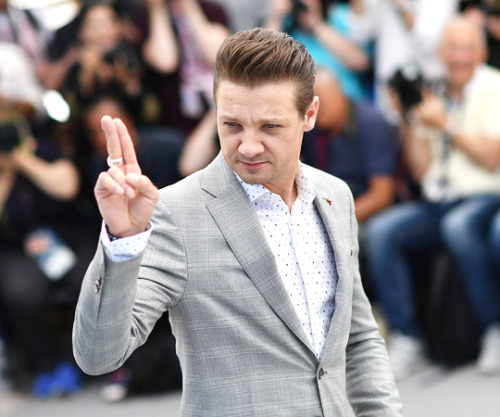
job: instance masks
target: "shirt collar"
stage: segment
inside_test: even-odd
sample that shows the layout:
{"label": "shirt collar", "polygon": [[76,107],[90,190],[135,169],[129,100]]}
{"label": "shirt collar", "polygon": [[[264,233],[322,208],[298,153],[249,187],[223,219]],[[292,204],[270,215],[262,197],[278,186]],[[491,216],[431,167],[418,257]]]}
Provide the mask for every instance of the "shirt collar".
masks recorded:
{"label": "shirt collar", "polygon": [[[295,182],[298,194],[298,198],[304,203],[312,203],[316,195],[314,189],[313,183],[307,175],[301,163],[299,163],[299,169],[296,174],[295,178]],[[234,172],[238,180],[242,186],[250,202],[254,202],[267,193],[272,194],[263,184],[248,184],[241,179],[236,172]]]}

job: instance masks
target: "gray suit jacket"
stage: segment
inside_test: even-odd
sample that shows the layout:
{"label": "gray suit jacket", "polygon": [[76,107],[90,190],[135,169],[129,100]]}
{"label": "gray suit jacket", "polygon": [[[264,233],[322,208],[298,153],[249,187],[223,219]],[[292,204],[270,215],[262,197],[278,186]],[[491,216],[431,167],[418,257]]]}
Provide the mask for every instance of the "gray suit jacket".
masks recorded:
{"label": "gray suit jacket", "polygon": [[107,373],[120,366],[135,348],[143,344],[158,318],[168,309],[183,373],[182,416],[298,416],[345,416],[348,398],[358,416],[400,416],[401,405],[387,358],[386,350],[362,287],[358,269],[357,225],[355,220],[352,196],[344,183],[328,174],[305,166],[316,187],[316,204],[331,239],[339,277],[335,298],[335,310],[320,362],[315,356],[279,275],[275,261],[253,207],[225,160],[220,154],[209,167],[172,186],[163,189],[152,220],[154,230],[144,253],[130,260],[113,263],[100,245],[84,279],[76,314],[73,339],[76,361],[89,374]]}

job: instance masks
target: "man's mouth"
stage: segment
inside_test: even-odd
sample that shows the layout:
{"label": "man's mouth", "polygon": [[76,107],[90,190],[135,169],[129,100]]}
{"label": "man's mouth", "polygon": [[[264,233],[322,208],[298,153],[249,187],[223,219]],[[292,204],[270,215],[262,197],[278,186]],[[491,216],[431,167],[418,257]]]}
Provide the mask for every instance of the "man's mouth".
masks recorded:
{"label": "man's mouth", "polygon": [[256,162],[244,161],[240,161],[240,164],[244,167],[248,169],[257,169],[265,165],[265,162]]}

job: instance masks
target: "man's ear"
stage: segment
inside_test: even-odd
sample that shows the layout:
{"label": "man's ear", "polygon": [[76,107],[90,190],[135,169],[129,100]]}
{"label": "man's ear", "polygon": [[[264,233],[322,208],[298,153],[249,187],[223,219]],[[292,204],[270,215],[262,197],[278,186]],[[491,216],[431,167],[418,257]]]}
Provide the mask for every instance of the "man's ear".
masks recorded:
{"label": "man's ear", "polygon": [[313,129],[315,125],[319,107],[319,98],[318,96],[314,96],[308,109],[306,112],[305,117],[304,131],[307,132]]}

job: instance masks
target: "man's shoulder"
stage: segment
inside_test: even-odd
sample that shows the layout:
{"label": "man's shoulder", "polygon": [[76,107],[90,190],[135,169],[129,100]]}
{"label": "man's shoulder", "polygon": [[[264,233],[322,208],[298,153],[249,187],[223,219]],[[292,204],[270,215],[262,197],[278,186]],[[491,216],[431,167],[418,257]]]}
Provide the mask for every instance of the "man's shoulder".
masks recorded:
{"label": "man's shoulder", "polygon": [[347,183],[343,180],[329,173],[309,165],[302,163],[302,168],[306,174],[309,179],[317,186],[332,188],[333,187],[339,190],[349,190]]}
{"label": "man's shoulder", "polygon": [[160,189],[160,199],[175,199],[188,198],[190,194],[195,192],[200,189],[200,183],[201,171],[197,171],[173,184],[167,186]]}
{"label": "man's shoulder", "polygon": [[494,80],[494,82],[496,82],[500,83],[500,69],[488,65],[484,65],[483,68],[484,75],[487,76],[492,80]]}
{"label": "man's shoulder", "polygon": [[470,91],[469,98],[471,100],[483,100],[484,98],[489,96],[498,100],[500,100],[500,95],[498,94],[500,90],[500,70],[496,68],[486,65],[481,65],[478,69],[478,74],[477,79],[473,79],[472,85],[469,90]]}
{"label": "man's shoulder", "polygon": [[495,97],[499,102],[500,100],[500,87],[500,70],[496,68],[488,66],[487,69],[488,76],[488,80],[487,82],[488,86],[487,90],[491,92],[493,89],[496,94],[495,93]]}
{"label": "man's shoulder", "polygon": [[354,202],[351,190],[345,181],[329,173],[302,163],[302,168],[309,179],[314,185],[315,192],[317,198],[336,201],[335,207],[339,210],[345,210],[351,207],[352,209]]}
{"label": "man's shoulder", "polygon": [[232,187],[237,185],[237,180],[221,154],[218,154],[208,166],[184,178],[179,181],[160,190],[160,199],[168,198],[169,199],[201,199],[202,195],[213,196],[217,196],[222,194]]}

